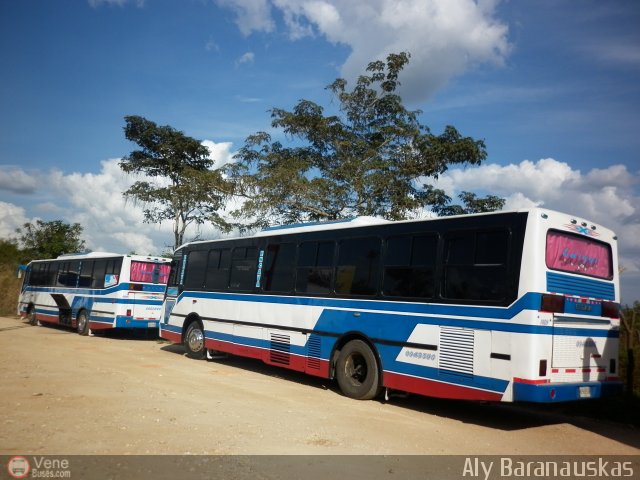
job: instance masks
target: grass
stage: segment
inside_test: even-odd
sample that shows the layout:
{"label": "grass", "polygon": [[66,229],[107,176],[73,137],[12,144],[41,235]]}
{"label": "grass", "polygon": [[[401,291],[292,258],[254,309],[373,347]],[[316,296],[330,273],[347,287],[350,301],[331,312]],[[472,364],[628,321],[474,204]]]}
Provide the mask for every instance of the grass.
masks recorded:
{"label": "grass", "polygon": [[17,278],[17,269],[16,265],[10,264],[0,264],[0,315],[5,316],[12,316],[17,314],[17,304],[22,282],[22,279]]}

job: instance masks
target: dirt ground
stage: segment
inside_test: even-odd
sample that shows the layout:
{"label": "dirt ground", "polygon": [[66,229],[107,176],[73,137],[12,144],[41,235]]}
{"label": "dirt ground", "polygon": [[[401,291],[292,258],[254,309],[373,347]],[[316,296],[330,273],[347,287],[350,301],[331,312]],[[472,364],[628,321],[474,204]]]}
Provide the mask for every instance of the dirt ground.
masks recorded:
{"label": "dirt ground", "polygon": [[640,432],[631,426],[548,412],[542,407],[448,401],[414,396],[383,401],[356,401],[343,397],[332,382],[268,366],[257,361],[233,357],[212,361],[196,361],[184,357],[182,347],[126,334],[84,337],[62,328],[32,327],[17,318],[0,318],[0,455],[29,454],[71,455],[80,454],[361,454],[410,455],[420,454],[507,455],[537,454],[640,455]]}

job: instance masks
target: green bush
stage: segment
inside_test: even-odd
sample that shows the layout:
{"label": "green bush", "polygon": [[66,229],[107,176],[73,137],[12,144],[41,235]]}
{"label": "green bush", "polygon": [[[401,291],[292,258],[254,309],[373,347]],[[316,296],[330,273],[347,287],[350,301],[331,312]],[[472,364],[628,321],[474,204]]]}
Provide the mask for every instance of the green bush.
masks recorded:
{"label": "green bush", "polygon": [[5,316],[11,316],[16,315],[18,299],[22,282],[22,278],[17,278],[17,265],[13,264],[0,264],[0,315]]}

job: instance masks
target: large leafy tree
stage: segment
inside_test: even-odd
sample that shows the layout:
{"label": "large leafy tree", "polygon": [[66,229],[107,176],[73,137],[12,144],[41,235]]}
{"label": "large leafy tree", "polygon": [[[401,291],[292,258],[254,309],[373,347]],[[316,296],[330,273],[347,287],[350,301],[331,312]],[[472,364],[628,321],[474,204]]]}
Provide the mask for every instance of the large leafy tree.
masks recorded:
{"label": "large leafy tree", "polygon": [[218,212],[224,205],[225,200],[231,190],[220,171],[212,169],[214,162],[210,157],[210,150],[199,141],[168,125],[161,126],[140,116],[126,116],[125,137],[140,147],[124,157],[120,163],[121,169],[127,173],[144,174],[147,178],[135,182],[123,195],[143,204],[144,208],[145,221],[149,223],[158,223],[169,220],[173,223],[174,249],[183,244],[186,228],[192,224],[202,224],[208,221],[222,229],[227,229],[228,225]]}
{"label": "large leafy tree", "polygon": [[16,229],[19,242],[22,246],[22,252],[24,257],[30,260],[35,259],[55,258],[60,255],[66,253],[77,253],[85,251],[85,242],[81,237],[84,228],[78,223],[69,224],[61,220],[47,221],[37,220],[34,222],[25,223],[21,228]]}
{"label": "large leafy tree", "polygon": [[[327,87],[339,103],[335,114],[327,114],[322,106],[308,100],[300,100],[291,112],[277,107],[271,110],[272,128],[281,130],[292,142],[287,147],[263,131],[247,137],[229,173],[239,186],[238,192],[245,197],[243,207],[235,213],[238,217],[254,219],[256,225],[314,220],[331,220],[357,215],[378,216],[394,220],[406,218],[418,210],[431,206],[445,214],[456,213],[448,210],[451,200],[443,191],[433,188],[428,182],[435,179],[453,165],[478,165],[487,157],[484,141],[462,136],[453,126],[448,126],[437,136],[418,120],[421,111],[411,111],[406,108],[397,92],[399,75],[409,60],[409,53],[389,54],[386,61],[374,61],[368,65],[367,74],[360,76],[352,90],[348,90],[346,81],[339,78]],[[475,207],[492,209],[500,205],[471,196]]]}

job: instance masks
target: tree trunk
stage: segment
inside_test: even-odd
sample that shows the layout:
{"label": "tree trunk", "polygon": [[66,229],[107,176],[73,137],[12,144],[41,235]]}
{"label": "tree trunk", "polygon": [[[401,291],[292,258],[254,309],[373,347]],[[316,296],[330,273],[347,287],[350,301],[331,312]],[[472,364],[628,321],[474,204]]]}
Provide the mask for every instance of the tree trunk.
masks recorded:
{"label": "tree trunk", "polygon": [[634,387],[634,375],[635,365],[634,350],[632,346],[627,349],[627,370],[626,374],[627,374],[626,384],[627,388],[626,392],[629,397],[633,397]]}

